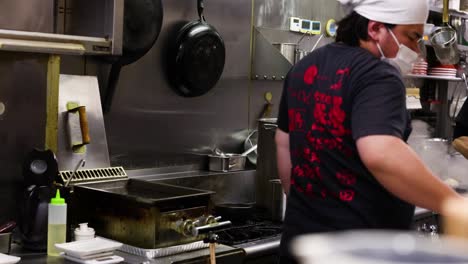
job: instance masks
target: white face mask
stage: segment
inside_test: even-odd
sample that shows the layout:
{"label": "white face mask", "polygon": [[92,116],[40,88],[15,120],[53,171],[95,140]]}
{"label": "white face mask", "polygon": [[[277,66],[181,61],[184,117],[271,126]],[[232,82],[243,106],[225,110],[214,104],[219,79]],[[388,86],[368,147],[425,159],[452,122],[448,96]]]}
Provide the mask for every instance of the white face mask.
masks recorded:
{"label": "white face mask", "polygon": [[404,75],[410,73],[412,69],[414,63],[418,60],[419,54],[402,44],[400,44],[396,37],[392,31],[392,30],[388,29],[389,32],[397,44],[398,44],[399,48],[398,52],[395,58],[386,58],[378,42],[377,47],[381,55],[381,60],[385,61],[400,70],[401,74]]}

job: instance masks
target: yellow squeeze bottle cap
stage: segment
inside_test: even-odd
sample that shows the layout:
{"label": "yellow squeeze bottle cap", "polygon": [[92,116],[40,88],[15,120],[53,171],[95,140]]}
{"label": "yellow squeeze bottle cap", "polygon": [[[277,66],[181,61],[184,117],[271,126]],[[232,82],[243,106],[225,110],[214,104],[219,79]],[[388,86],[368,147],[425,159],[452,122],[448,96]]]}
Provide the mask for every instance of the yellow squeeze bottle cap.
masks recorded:
{"label": "yellow squeeze bottle cap", "polygon": [[51,204],[57,205],[61,205],[65,204],[65,199],[60,197],[60,191],[57,189],[56,193],[56,197],[52,198],[51,200]]}

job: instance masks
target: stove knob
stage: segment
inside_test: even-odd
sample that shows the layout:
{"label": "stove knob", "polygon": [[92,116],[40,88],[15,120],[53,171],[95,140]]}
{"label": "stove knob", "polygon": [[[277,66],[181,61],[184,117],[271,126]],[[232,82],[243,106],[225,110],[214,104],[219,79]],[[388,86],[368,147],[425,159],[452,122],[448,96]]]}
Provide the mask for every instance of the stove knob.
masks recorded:
{"label": "stove knob", "polygon": [[185,236],[191,236],[193,230],[195,226],[192,220],[185,220],[182,225],[182,231]]}
{"label": "stove knob", "polygon": [[192,230],[194,229],[195,225],[194,221],[193,221],[189,219],[184,220],[182,219],[177,221],[172,224],[172,229],[179,233],[180,234],[188,237],[191,236]]}
{"label": "stove knob", "polygon": [[205,222],[206,225],[211,224],[213,224],[219,222],[220,219],[221,221],[221,216],[216,217],[212,215],[210,215],[206,217]]}

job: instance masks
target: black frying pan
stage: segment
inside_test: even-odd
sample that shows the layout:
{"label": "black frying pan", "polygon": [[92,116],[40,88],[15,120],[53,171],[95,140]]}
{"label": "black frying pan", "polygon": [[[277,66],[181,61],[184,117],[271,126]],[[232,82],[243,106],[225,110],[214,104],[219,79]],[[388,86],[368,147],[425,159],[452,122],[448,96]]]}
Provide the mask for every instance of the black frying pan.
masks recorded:
{"label": "black frying pan", "polygon": [[50,150],[45,150],[33,149],[26,157],[23,164],[23,173],[25,186],[52,186],[53,182],[58,175],[58,165],[55,154]]}
{"label": "black frying pan", "polygon": [[214,209],[216,216],[221,216],[225,220],[230,220],[234,222],[244,222],[251,219],[251,217],[254,211],[254,203],[223,203],[221,204],[216,204]]}
{"label": "black frying pan", "polygon": [[122,56],[108,58],[112,65],[108,81],[108,86],[103,101],[103,110],[106,114],[110,109],[112,101],[120,74],[121,68],[136,61],[142,57],[152,48],[160,33],[163,21],[163,9],[161,0],[124,0],[124,18],[123,33]]}
{"label": "black frying pan", "polygon": [[223,71],[225,62],[225,46],[222,37],[214,27],[207,23],[203,14],[204,8],[204,0],[197,0],[197,5],[199,20],[193,21],[182,27],[178,33],[176,40],[175,46],[170,59],[170,79],[177,93],[183,96],[190,97],[200,96],[212,89],[218,81]]}

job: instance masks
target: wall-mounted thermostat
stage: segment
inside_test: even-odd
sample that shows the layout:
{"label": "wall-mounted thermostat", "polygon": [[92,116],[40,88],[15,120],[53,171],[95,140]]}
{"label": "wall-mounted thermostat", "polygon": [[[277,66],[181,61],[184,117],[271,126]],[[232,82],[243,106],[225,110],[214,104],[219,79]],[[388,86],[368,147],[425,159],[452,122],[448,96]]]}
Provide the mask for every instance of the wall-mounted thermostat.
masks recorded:
{"label": "wall-mounted thermostat", "polygon": [[319,21],[315,21],[303,19],[301,21],[301,28],[300,32],[303,33],[316,34],[321,34],[321,22]]}
{"label": "wall-mounted thermostat", "polygon": [[337,28],[336,21],[333,19],[329,19],[326,26],[326,30],[327,36],[331,37],[335,37],[336,35]]}
{"label": "wall-mounted thermostat", "polygon": [[291,17],[290,20],[290,31],[296,32],[300,32],[301,28],[301,19],[297,17]]}

